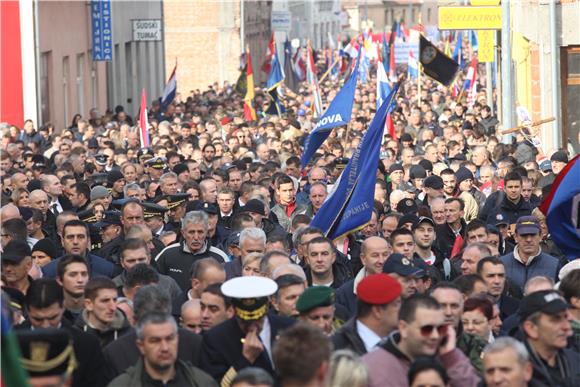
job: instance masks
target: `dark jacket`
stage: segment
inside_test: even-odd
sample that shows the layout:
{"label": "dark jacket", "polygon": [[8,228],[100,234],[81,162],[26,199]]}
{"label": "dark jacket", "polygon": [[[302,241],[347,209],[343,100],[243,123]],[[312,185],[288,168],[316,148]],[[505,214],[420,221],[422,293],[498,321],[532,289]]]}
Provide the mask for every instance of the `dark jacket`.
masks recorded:
{"label": "dark jacket", "polygon": [[[346,264],[343,263],[337,259],[332,266],[333,277],[333,281],[330,287],[334,288],[332,289],[337,289],[341,286],[353,276]],[[311,271],[308,266],[305,271],[309,287],[312,286],[312,275]]]}
{"label": "dark jacket", "polygon": [[[70,335],[73,341],[73,348],[77,363],[77,367],[73,373],[72,387],[103,387],[107,385],[108,381],[106,370],[106,363],[98,339],[94,336],[76,329],[72,324],[65,320],[61,320],[61,329],[66,330]],[[31,329],[30,321],[26,321],[20,325],[15,327],[15,329]]]}
{"label": "dark jacket", "polygon": [[[269,356],[266,351],[262,352],[252,365],[242,354],[243,345],[240,341],[245,335],[240,328],[235,316],[203,333],[203,341],[200,359],[200,368],[207,372],[219,383],[232,366],[236,372],[251,366],[262,368],[273,376],[275,376],[275,372]],[[271,348],[273,349],[277,338],[281,331],[289,327],[294,324],[295,320],[270,314],[268,315],[271,331]]]}
{"label": "dark jacket", "polygon": [[[217,387],[218,385],[208,374],[197,368],[177,359],[175,365],[176,373],[173,380],[163,385],[170,386],[179,384],[191,387]],[[156,387],[160,385],[158,381],[153,382],[146,373],[142,358],[140,358],[135,365],[127,369],[127,371],[115,378],[107,387]]]}
{"label": "dark jacket", "polygon": [[[182,292],[179,286],[174,279],[169,276],[158,273],[159,281],[158,283],[160,288],[164,289],[170,296],[172,300],[176,299],[180,296]],[[113,278],[113,281],[118,288],[122,288],[125,285],[127,272],[123,271],[122,273],[117,276]]]}
{"label": "dark jacket", "polygon": [[127,319],[121,310],[117,310],[111,326],[106,330],[102,331],[89,326],[87,322],[87,310],[83,310],[83,311],[75,323],[74,326],[82,331],[96,336],[99,340],[101,348],[103,348],[110,343],[116,340],[130,331],[131,327]]}
{"label": "dark jacket", "polygon": [[[98,256],[88,253],[85,258],[88,264],[89,273],[91,277],[96,276],[103,276],[107,277],[112,278],[117,274],[118,270],[112,263]],[[43,267],[42,268],[43,276],[50,278],[56,278],[57,274],[57,265],[60,259],[60,257],[54,260],[53,260]]]}
{"label": "dark jacket", "polygon": [[[121,244],[124,242],[125,238],[124,234],[122,234],[103,245],[99,250],[95,251],[95,254],[99,256],[104,257],[109,261],[114,263],[118,265],[120,264],[120,252]],[[155,256],[166,247],[164,245],[158,238],[153,238],[152,241],[155,247],[155,248],[152,252],[152,256]]]}
{"label": "dark jacket", "polygon": [[502,294],[499,300],[498,304],[500,312],[500,317],[502,321],[503,321],[510,316],[515,314],[518,310],[519,306],[519,301],[515,298],[506,294]]}
{"label": "dark jacket", "polygon": [[335,294],[336,298],[336,303],[341,305],[344,307],[351,317],[355,316],[357,309],[357,297],[354,291],[354,283],[355,279],[354,278],[347,281],[341,286],[337,289]]}
{"label": "dark jacket", "polygon": [[[435,226],[436,237],[436,241],[435,243],[436,247],[441,253],[444,257],[449,258],[453,258],[450,257],[456,237],[455,233],[453,231],[449,225],[446,223],[444,224]],[[465,236],[466,222],[461,218],[461,228],[459,234],[464,238]]]}
{"label": "dark jacket", "polygon": [[205,246],[198,252],[192,253],[184,241],[181,242],[170,245],[160,252],[155,259],[155,265],[160,273],[172,277],[177,283],[183,291],[187,290],[191,284],[190,270],[193,263],[199,259],[208,258],[213,258],[223,264],[227,259],[227,255],[222,251],[210,245],[206,242]]}
{"label": "dark jacket", "polygon": [[527,340],[524,341],[529,353],[533,368],[532,380],[542,386],[557,387],[575,387],[580,385],[580,354],[574,351],[567,349],[561,349],[557,355],[557,370],[550,371],[546,362],[543,361]]}
{"label": "dark jacket", "polygon": [[522,198],[516,203],[514,203],[508,199],[506,195],[502,192],[503,198],[500,205],[492,209],[489,214],[486,220],[485,218],[486,223],[495,225],[500,220],[507,220],[511,224],[515,224],[520,216],[527,216],[531,215],[532,208],[529,202],[527,202]]}
{"label": "dark jacket", "polygon": [[[123,373],[137,362],[141,356],[138,348],[136,344],[137,337],[134,329],[130,329],[124,336],[106,346],[103,350],[104,357],[108,370],[109,377],[113,378]],[[178,351],[177,358],[182,361],[197,366],[199,362],[199,357],[201,346],[202,337],[182,328],[178,328]]]}
{"label": "dark jacket", "polygon": [[239,257],[233,257],[232,256],[231,261],[225,263],[224,267],[226,274],[226,280],[232,279],[233,278],[240,277],[242,274],[242,267],[241,258]]}
{"label": "dark jacket", "polygon": [[542,252],[537,256],[532,259],[525,265],[513,257],[517,248],[511,253],[501,257],[505,267],[507,277],[516,284],[519,288],[523,290],[524,286],[528,279],[537,276],[545,276],[557,280],[558,271],[560,267],[558,259]]}
{"label": "dark jacket", "polygon": [[356,317],[354,317],[349,320],[333,335],[331,339],[334,346],[334,350],[348,349],[361,356],[367,353],[366,348],[363,341],[358,333],[357,328],[356,321]]}

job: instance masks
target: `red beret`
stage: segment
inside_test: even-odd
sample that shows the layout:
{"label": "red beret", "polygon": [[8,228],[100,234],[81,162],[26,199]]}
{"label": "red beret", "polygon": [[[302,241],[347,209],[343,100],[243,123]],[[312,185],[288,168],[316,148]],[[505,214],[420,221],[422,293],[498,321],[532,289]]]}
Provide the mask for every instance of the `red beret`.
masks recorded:
{"label": "red beret", "polygon": [[368,275],[357,285],[357,295],[360,300],[368,304],[375,305],[382,305],[390,303],[402,294],[402,288],[399,282],[388,274],[380,273],[378,274]]}

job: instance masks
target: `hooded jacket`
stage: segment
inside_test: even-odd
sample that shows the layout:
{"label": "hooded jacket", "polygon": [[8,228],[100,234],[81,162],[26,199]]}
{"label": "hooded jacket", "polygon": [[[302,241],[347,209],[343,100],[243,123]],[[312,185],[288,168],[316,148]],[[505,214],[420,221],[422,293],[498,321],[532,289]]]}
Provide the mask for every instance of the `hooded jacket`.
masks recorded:
{"label": "hooded jacket", "polygon": [[90,326],[88,322],[88,312],[85,308],[75,323],[74,326],[78,328],[82,331],[96,336],[99,340],[101,347],[102,348],[113,341],[127,333],[132,329],[129,322],[121,310],[116,309],[113,320],[108,328],[102,331]]}

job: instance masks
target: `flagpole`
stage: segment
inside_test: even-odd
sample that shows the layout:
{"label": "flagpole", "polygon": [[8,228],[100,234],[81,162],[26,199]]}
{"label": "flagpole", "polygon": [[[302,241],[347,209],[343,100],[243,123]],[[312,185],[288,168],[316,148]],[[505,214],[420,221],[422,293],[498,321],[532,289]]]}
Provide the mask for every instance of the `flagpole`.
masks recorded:
{"label": "flagpole", "polygon": [[418,78],[417,76],[418,82],[418,92],[417,101],[420,109],[421,105],[421,80],[422,66],[420,62],[421,61],[417,61],[418,73]]}
{"label": "flagpole", "polygon": [[329,68],[322,76],[319,80],[319,83],[323,82],[325,78],[329,75],[330,71],[339,63],[340,59],[340,56],[339,58],[334,61],[334,62]]}

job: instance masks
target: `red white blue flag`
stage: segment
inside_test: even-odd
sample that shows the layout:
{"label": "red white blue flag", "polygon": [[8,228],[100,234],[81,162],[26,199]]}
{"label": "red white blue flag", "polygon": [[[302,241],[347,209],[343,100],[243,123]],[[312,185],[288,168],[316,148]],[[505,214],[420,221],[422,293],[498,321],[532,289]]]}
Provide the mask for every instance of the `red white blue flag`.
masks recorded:
{"label": "red white blue flag", "polygon": [[168,80],[167,84],[165,86],[161,100],[161,108],[164,112],[174,99],[176,94],[176,75],[177,63],[176,63],[171,75]]}
{"label": "red white blue flag", "polygon": [[557,176],[548,195],[543,201],[539,208],[546,216],[547,225],[551,236],[555,243],[570,261],[580,257],[580,155],[577,156],[571,160]]}
{"label": "red white blue flag", "polygon": [[150,145],[149,127],[148,120],[146,92],[144,88],[142,91],[141,102],[139,117],[139,128],[140,142],[141,148],[148,148]]}

